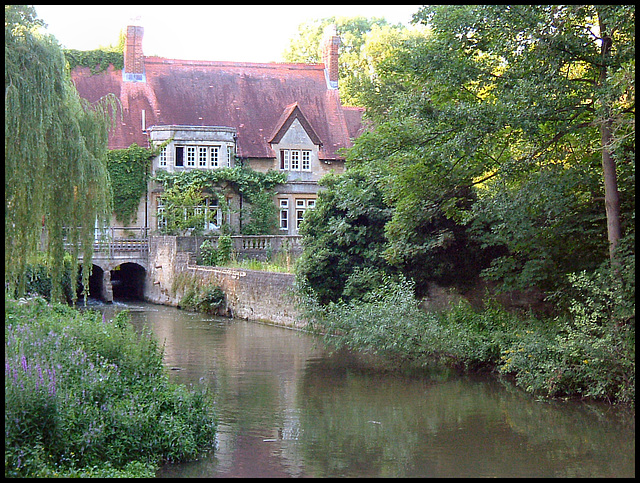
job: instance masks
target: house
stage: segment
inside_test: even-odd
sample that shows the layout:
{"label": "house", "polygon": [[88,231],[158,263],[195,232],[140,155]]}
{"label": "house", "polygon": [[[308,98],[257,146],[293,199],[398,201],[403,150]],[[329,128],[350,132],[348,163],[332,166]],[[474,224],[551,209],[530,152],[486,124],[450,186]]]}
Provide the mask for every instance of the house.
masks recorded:
{"label": "house", "polygon": [[[288,173],[288,182],[277,187],[274,201],[279,212],[279,229],[282,234],[295,235],[304,211],[314,206],[318,191],[318,180],[331,170],[338,173],[344,171],[344,155],[340,149],[349,147],[362,130],[362,109],[342,106],[338,92],[338,54],[339,38],[334,29],[327,32],[323,47],[324,64],[222,62],[181,60],[143,56],[143,27],[129,25],[126,32],[123,70],[116,70],[111,64],[105,72],[93,75],[88,67],[75,67],[70,75],[80,95],[93,103],[110,92],[120,99],[122,116],[109,138],[109,149],[125,149],[133,143],[147,147],[171,140],[153,162],[153,174],[162,169],[171,172],[195,169],[212,170],[240,163],[257,171],[279,170]],[[159,186],[151,185],[138,210],[136,226],[147,227],[152,234],[162,223],[162,192]],[[209,214],[206,229],[216,229],[225,215],[233,225],[238,223],[234,214],[221,214],[214,199],[203,207]],[[238,206],[233,193],[227,193],[227,205]]]}

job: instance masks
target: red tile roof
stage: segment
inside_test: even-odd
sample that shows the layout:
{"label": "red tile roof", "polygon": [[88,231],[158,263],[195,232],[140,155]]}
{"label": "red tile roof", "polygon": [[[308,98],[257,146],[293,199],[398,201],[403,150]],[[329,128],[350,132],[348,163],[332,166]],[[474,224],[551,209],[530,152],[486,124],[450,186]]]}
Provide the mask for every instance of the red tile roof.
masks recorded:
{"label": "red tile roof", "polygon": [[163,125],[226,126],[236,128],[238,135],[238,156],[262,158],[274,156],[268,142],[282,126],[287,109],[293,111],[295,103],[322,143],[320,155],[323,159],[338,159],[343,157],[337,152],[341,148],[351,146],[351,139],[361,131],[362,110],[341,107],[337,90],[327,88],[323,64],[249,63],[174,60],[156,57],[145,57],[145,82],[122,82],[122,71],[110,67],[106,72],[92,76],[88,68],[78,67],[73,70],[72,78],[80,95],[93,102],[109,93],[116,94],[122,105],[122,119],[118,119],[115,131],[111,133],[109,143],[111,149],[125,148],[134,142],[142,146],[148,146],[147,136],[142,130],[142,109],[145,113],[146,126]]}

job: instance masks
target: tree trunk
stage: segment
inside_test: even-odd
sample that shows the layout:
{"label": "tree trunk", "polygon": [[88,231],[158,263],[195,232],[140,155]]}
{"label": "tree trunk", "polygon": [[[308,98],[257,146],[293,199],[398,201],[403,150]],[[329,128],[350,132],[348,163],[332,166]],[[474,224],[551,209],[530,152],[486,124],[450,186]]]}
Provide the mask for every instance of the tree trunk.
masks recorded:
{"label": "tree trunk", "polygon": [[[612,138],[609,100],[605,93],[601,99],[603,112],[601,126],[602,160],[605,195],[605,204],[610,258],[613,263],[615,249],[621,236],[620,203],[617,182],[616,163],[610,152]],[[602,87],[606,82],[608,62],[612,45],[612,39],[607,33],[606,26],[599,12],[599,26],[602,45],[601,50],[602,55],[600,69],[599,83]]]}
{"label": "tree trunk", "polygon": [[608,148],[612,138],[610,125],[611,121],[608,119],[602,123],[601,131],[602,149],[602,163],[604,176],[605,204],[610,258],[613,262],[614,255],[614,251],[621,236],[620,205],[619,194],[617,184],[616,163],[611,154]]}

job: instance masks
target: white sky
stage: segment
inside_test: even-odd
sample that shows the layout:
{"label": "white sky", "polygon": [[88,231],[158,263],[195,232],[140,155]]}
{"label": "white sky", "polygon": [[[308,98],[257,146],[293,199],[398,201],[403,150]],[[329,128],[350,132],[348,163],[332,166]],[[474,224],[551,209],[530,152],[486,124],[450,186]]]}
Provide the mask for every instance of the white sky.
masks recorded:
{"label": "white sky", "polygon": [[129,25],[138,25],[144,27],[143,54],[177,59],[249,62],[279,62],[283,52],[297,32],[299,24],[310,20],[336,16],[352,17],[357,16],[385,18],[389,23],[402,23],[408,26],[412,16],[421,5],[215,5],[211,6],[195,5],[174,6],[157,5],[35,5],[37,16],[47,24],[46,31],[56,37],[64,49],[90,50],[117,43],[119,32]]}

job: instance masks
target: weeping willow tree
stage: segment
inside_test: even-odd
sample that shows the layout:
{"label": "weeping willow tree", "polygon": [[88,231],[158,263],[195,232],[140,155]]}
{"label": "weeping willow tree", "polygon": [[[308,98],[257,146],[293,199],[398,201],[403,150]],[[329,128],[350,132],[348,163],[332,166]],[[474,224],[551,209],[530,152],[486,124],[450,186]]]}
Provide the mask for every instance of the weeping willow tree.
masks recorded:
{"label": "weeping willow tree", "polygon": [[[11,5],[5,7],[5,288],[10,295],[24,295],[26,265],[40,249],[45,253],[52,280],[51,300],[61,300],[63,296],[62,283],[65,247],[70,247],[73,285],[78,277],[78,256],[83,255],[82,273],[85,296],[91,269],[95,223],[106,225],[111,209],[111,190],[106,163],[108,133],[117,105],[114,98],[105,98],[92,105],[79,97],[72,83],[63,52],[54,37],[39,33],[42,24],[32,7]],[[75,285],[72,291],[75,300]]]}

